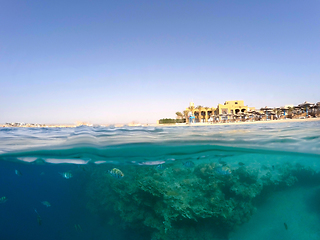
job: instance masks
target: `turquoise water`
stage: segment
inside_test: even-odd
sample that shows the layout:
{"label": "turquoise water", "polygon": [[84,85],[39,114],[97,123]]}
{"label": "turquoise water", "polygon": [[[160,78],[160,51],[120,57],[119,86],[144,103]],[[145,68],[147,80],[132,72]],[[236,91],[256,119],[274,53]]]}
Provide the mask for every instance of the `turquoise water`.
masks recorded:
{"label": "turquoise water", "polygon": [[205,239],[320,239],[319,221],[320,217],[320,121],[299,123],[279,123],[236,125],[168,127],[121,127],[33,128],[0,128],[0,197],[1,227],[4,239]]}

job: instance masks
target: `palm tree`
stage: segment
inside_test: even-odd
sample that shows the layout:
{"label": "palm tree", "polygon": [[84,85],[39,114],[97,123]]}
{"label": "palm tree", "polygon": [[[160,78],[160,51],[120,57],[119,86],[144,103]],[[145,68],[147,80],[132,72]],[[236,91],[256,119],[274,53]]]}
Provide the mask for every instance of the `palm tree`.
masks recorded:
{"label": "palm tree", "polygon": [[319,102],[317,103],[316,104],[316,114],[317,116],[320,112],[319,108],[320,110],[320,102]]}
{"label": "palm tree", "polygon": [[213,106],[211,109],[212,110],[212,114],[215,118],[217,114],[217,108],[216,110]]}
{"label": "palm tree", "polygon": [[274,108],[273,111],[276,115],[277,119],[278,119],[281,113],[281,110],[276,108]]}
{"label": "palm tree", "polygon": [[279,109],[277,109],[276,114],[277,114],[277,118],[279,118],[281,115],[282,111]]}
{"label": "palm tree", "polygon": [[205,111],[206,117],[205,118],[207,123],[208,119],[208,112],[210,108],[209,107],[205,107],[206,113]]}
{"label": "palm tree", "polygon": [[281,114],[281,111],[278,107],[275,112],[275,113],[277,117],[277,119],[280,118]]}
{"label": "palm tree", "polygon": [[[293,115],[292,114],[294,108],[290,106],[288,108],[288,115]],[[293,116],[291,116],[291,117],[292,117]]]}
{"label": "palm tree", "polygon": [[198,120],[199,118],[199,122],[201,122],[201,111],[203,107],[200,105],[199,106],[198,105],[196,109],[198,109],[199,113]]}
{"label": "palm tree", "polygon": [[195,108],[192,104],[192,106],[190,106],[187,108],[186,109],[184,112],[184,115],[186,118],[187,123],[190,116],[189,115],[190,111],[191,112],[193,117],[194,115]]}
{"label": "palm tree", "polygon": [[189,111],[188,110],[184,110],[183,113],[185,119],[188,119]]}
{"label": "palm tree", "polygon": [[186,109],[190,109],[188,110],[191,111],[193,116],[194,116],[195,107],[194,106],[190,106]]}
{"label": "palm tree", "polygon": [[177,117],[178,119],[182,119],[183,115],[181,112],[176,112]]}

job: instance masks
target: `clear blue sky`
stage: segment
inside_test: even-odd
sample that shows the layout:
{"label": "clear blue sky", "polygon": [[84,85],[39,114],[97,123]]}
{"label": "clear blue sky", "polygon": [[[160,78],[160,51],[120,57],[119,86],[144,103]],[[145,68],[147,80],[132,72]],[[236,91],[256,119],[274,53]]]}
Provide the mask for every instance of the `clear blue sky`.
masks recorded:
{"label": "clear blue sky", "polygon": [[94,123],[124,123],[132,121],[147,122],[151,123],[162,117],[175,117],[175,112],[184,110],[192,99],[198,105],[213,107],[227,100],[244,100],[246,105],[257,107],[296,104],[306,101],[315,102],[320,100],[320,0],[300,1],[293,0],[281,1],[272,0],[264,1],[185,1],[132,1],[12,1],[2,1],[0,11],[0,122],[72,123],[76,121],[88,121]]}

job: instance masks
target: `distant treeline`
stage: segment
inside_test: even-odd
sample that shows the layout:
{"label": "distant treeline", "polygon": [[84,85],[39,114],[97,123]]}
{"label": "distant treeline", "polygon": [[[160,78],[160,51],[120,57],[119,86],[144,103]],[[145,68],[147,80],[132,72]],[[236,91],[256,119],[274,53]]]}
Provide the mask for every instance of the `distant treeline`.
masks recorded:
{"label": "distant treeline", "polygon": [[171,124],[180,123],[184,123],[187,121],[184,119],[178,119],[164,118],[165,119],[160,119],[159,122],[159,124]]}

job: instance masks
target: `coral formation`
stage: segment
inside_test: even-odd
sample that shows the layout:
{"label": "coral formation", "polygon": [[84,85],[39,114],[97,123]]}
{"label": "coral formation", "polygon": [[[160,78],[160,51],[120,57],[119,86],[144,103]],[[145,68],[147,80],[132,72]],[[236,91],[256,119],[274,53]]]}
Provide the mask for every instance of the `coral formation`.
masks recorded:
{"label": "coral formation", "polygon": [[167,240],[174,239],[217,239],[226,238],[228,233],[250,219],[251,215],[256,211],[256,200],[258,196],[270,193],[277,189],[292,186],[298,179],[299,174],[316,174],[312,169],[307,169],[298,164],[293,167],[290,163],[257,169],[251,168],[242,164],[233,170],[220,163],[212,162],[210,163],[200,163],[191,168],[187,168],[176,164],[159,170],[149,166],[140,167],[134,166],[127,166],[121,169],[127,176],[120,180],[113,177],[104,169],[97,169],[87,187],[87,192],[91,199],[90,208],[97,211],[114,211],[118,213],[124,223],[133,228],[142,229],[150,232],[152,239],[163,239]]}

